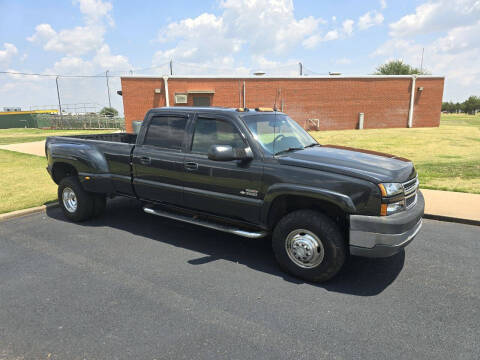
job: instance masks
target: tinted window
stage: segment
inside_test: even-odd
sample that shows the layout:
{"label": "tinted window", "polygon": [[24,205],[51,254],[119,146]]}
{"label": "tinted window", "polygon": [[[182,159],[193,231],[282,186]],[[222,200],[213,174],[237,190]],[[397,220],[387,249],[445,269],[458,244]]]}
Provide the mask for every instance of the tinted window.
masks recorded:
{"label": "tinted window", "polygon": [[233,125],[225,121],[212,119],[198,118],[195,125],[195,129],[192,144],[192,152],[203,153],[207,154],[211,145],[229,145],[234,148],[244,148],[246,147],[244,142],[240,135]]}
{"label": "tinted window", "polygon": [[181,150],[184,136],[184,132],[187,119],[179,117],[154,117],[151,122],[146,134],[144,142],[145,145],[152,145],[165,148]]}

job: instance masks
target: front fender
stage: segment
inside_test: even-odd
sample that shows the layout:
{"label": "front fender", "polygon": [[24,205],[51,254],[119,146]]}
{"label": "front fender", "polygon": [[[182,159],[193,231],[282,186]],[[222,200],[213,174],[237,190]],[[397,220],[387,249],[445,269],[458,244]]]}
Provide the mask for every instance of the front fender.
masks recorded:
{"label": "front fender", "polygon": [[356,207],[352,199],[348,196],[344,194],[326,189],[301,185],[285,183],[273,184],[267,191],[265,195],[263,208],[262,211],[262,219],[264,223],[266,223],[271,206],[277,197],[285,195],[289,195],[307,197],[329,202],[337,206],[347,213],[356,213]]}

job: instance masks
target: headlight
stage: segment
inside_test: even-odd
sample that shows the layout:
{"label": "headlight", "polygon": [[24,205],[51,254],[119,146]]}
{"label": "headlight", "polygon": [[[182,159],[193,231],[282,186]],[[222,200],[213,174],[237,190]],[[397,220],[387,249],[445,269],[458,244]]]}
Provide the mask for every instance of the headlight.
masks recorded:
{"label": "headlight", "polygon": [[402,194],[404,190],[402,184],[398,183],[382,183],[384,184],[379,184],[380,189],[383,197],[390,197],[395,195]]}
{"label": "headlight", "polygon": [[379,185],[382,196],[382,201],[380,215],[384,216],[393,214],[404,210],[405,208],[404,189],[402,184],[398,183],[384,183]]}

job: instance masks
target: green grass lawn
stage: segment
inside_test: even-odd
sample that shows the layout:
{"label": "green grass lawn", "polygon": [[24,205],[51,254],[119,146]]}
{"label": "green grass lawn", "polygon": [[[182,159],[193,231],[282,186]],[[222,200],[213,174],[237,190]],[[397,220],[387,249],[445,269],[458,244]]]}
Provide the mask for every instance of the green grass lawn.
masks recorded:
{"label": "green grass lawn", "polygon": [[328,131],[320,131],[310,133],[322,144],[331,144],[361,148],[389,153],[410,159],[415,163],[419,176],[421,187],[425,188],[463,192],[480,193],[480,116],[450,114],[442,115],[440,128],[387,129]]}
{"label": "green grass lawn", "polygon": [[[8,212],[40,205],[56,200],[56,185],[49,176],[46,170],[47,163],[45,157],[30,155],[0,149],[0,213]],[[52,130],[30,129],[0,129],[0,145],[44,140],[47,136],[104,133],[112,132],[112,130]]]}
{"label": "green grass lawn", "polygon": [[88,134],[111,133],[113,130],[51,130],[35,129],[31,128],[21,129],[15,128],[13,129],[0,129],[0,145],[19,143],[30,142],[45,140],[49,136],[59,136],[81,134]]}
{"label": "green grass lawn", "polygon": [[0,173],[2,175],[0,179],[0,213],[3,213],[12,211],[41,205],[56,199],[56,185],[50,178],[45,168],[47,164],[46,159],[42,157],[4,150],[0,150]]}

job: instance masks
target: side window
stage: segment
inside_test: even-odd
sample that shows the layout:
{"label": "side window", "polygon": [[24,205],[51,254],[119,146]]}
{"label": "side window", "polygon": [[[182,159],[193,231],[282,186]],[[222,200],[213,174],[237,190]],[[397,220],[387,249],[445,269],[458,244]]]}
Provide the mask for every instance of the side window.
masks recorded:
{"label": "side window", "polygon": [[197,118],[192,142],[192,152],[207,154],[211,145],[229,145],[234,148],[245,148],[246,146],[240,135],[234,126],[228,122],[219,120],[203,118]]}
{"label": "side window", "polygon": [[182,117],[171,117],[164,116],[160,117],[154,117],[151,122],[147,131],[144,141],[144,145],[152,145],[164,148],[179,150],[183,147],[182,146],[187,119]]}

